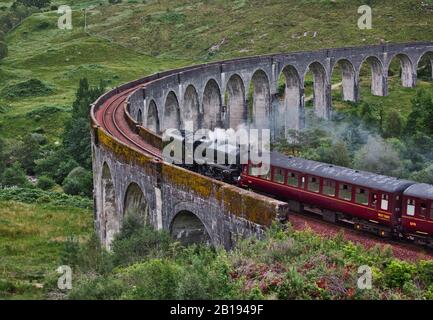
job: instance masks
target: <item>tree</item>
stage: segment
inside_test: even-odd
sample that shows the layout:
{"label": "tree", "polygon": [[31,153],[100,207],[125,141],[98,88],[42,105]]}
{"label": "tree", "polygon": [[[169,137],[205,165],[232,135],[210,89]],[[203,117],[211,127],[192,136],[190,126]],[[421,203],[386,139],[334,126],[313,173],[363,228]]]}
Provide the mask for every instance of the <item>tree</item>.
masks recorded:
{"label": "tree", "polygon": [[433,184],[433,164],[431,164],[431,165],[424,169],[420,171],[414,173],[411,178],[416,181],[422,183],[424,183]]}
{"label": "tree", "polygon": [[323,149],[320,153],[320,161],[321,161],[332,164],[341,166],[350,167],[352,162],[351,159],[350,154],[345,143],[341,141],[339,141],[331,145],[331,147]]}
{"label": "tree", "polygon": [[92,173],[89,171],[81,167],[77,167],[71,171],[65,179],[63,183],[63,188],[65,193],[72,195],[92,196]]}
{"label": "tree", "polygon": [[55,183],[53,179],[47,176],[40,176],[39,178],[38,176],[37,187],[43,190],[48,190],[54,187]]}
{"label": "tree", "polygon": [[91,145],[90,136],[89,113],[89,105],[93,102],[104,92],[104,87],[102,83],[97,87],[90,87],[87,79],[81,79],[76,95],[76,99],[73,104],[72,109],[72,117],[67,123],[65,128],[64,139],[63,139],[65,148],[68,154],[79,163],[79,165],[87,169],[91,169]]}
{"label": "tree", "polygon": [[355,155],[354,166],[358,169],[385,175],[398,176],[402,176],[403,168],[399,154],[389,145],[385,143],[382,139],[374,137],[369,137],[367,144],[362,147]]}
{"label": "tree", "polygon": [[419,132],[421,132],[429,135],[433,135],[433,103],[432,96],[425,89],[420,89],[412,100],[412,112],[409,114],[407,124],[404,132],[408,135],[413,135]]}
{"label": "tree", "polygon": [[383,128],[384,113],[383,106],[381,103],[370,104],[366,102],[363,102],[359,110],[359,116],[364,122],[367,127],[378,127],[381,132]]}
{"label": "tree", "polygon": [[393,137],[400,137],[403,131],[404,127],[404,120],[400,113],[395,110],[391,110],[393,111],[388,112],[385,118],[385,121],[383,131],[384,137],[388,138]]}
{"label": "tree", "polygon": [[32,174],[35,172],[36,160],[41,158],[41,146],[47,142],[46,138],[40,134],[33,133],[24,137],[21,144],[16,145],[15,149],[15,153],[16,159],[20,162],[22,166],[26,171],[27,173]]}
{"label": "tree", "polygon": [[3,185],[11,187],[14,186],[22,187],[27,185],[28,181],[26,177],[24,169],[21,166],[19,162],[15,162],[13,165],[5,170],[3,175],[2,182]]}
{"label": "tree", "polygon": [[41,156],[42,157],[34,162],[36,163],[35,172],[39,175],[45,175],[50,177],[55,180],[58,184],[62,184],[67,175],[75,168],[79,166],[79,165],[71,156],[66,153],[65,149],[61,146],[52,149],[44,150]]}

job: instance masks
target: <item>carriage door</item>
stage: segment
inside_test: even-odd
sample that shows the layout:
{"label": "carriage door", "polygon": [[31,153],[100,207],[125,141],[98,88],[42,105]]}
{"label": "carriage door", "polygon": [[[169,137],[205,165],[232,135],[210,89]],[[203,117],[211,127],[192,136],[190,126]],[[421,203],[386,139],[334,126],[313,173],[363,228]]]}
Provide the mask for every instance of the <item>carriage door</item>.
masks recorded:
{"label": "carriage door", "polygon": [[378,209],[378,202],[379,204],[380,194],[376,191],[372,191],[370,197],[370,207],[376,209]]}

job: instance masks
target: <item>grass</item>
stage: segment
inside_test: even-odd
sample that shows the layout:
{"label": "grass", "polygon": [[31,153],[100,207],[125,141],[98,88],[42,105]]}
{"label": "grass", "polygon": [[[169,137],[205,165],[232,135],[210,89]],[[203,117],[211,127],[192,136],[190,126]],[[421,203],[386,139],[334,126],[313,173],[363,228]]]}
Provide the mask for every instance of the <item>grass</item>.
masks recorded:
{"label": "grass", "polygon": [[[82,25],[82,17],[80,12],[74,13],[73,20],[76,27],[70,31],[58,30],[56,26],[58,15],[53,12],[34,14],[25,20],[22,25],[8,36],[9,57],[0,62],[0,90],[6,90],[30,79],[36,79],[54,87],[48,95],[32,95],[18,99],[3,95],[0,99],[0,105],[7,105],[11,107],[5,112],[0,114],[0,137],[7,138],[16,138],[41,127],[51,141],[58,139],[63,129],[63,125],[68,116],[78,82],[80,78],[86,77],[95,85],[102,79],[108,88],[145,75],[169,68],[189,63],[176,61],[159,60],[132,52],[110,42],[86,35],[79,26]],[[36,119],[28,115],[29,112],[53,106],[60,108],[59,112],[55,112]],[[48,22],[48,28],[44,22]]]}
{"label": "grass", "polygon": [[53,274],[59,265],[59,256],[68,235],[74,235],[81,239],[87,238],[91,232],[92,224],[92,211],[85,209],[47,204],[26,204],[13,201],[0,201],[0,299],[41,299],[45,297],[48,283],[47,276]]}

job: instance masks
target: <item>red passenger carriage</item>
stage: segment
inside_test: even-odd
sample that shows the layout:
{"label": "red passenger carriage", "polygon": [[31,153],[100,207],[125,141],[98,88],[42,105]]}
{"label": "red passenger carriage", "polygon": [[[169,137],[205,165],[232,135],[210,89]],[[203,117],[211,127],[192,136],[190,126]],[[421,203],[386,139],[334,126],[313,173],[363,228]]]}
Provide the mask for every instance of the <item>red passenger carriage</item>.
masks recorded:
{"label": "red passenger carriage", "polygon": [[428,244],[433,246],[433,186],[431,185],[419,183],[420,184],[415,184],[406,189],[403,194],[403,208],[401,230],[402,235],[407,238],[423,244]]}
{"label": "red passenger carriage", "polygon": [[402,197],[403,191],[414,183],[409,181],[322,163],[279,154],[272,151],[270,158],[270,170],[253,175],[253,168],[258,167],[260,172],[261,165],[256,166],[252,164],[244,165],[239,183],[242,187],[247,187],[273,195],[288,202],[293,211],[301,212],[306,209],[322,215],[324,219],[333,222],[338,220],[351,223],[358,229],[365,229],[383,236],[389,236],[398,229],[402,212]]}

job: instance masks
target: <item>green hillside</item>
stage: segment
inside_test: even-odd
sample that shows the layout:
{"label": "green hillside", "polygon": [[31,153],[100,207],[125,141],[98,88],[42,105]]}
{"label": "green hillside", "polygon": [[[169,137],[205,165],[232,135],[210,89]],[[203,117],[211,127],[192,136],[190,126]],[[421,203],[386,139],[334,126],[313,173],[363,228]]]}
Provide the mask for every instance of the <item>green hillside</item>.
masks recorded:
{"label": "green hillside", "polygon": [[[422,1],[369,1],[373,7],[373,30],[361,30],[357,29],[357,7],[365,1],[219,1],[145,1],[141,3],[133,1],[112,6],[102,1],[73,1],[73,31],[56,29],[58,14],[54,11],[34,14],[8,35],[9,56],[0,63],[0,92],[8,92],[15,85],[31,79],[38,79],[51,89],[51,93],[40,95],[36,93],[22,98],[0,95],[0,137],[15,138],[35,129],[43,130],[51,139],[56,139],[62,130],[62,124],[67,116],[78,81],[82,77],[87,77],[94,82],[104,79],[109,87],[156,71],[199,62],[266,53],[368,44],[377,44],[382,41],[397,42],[433,39],[428,23],[432,21],[433,14],[429,7],[421,6]],[[89,35],[84,32],[84,17],[83,8],[88,8],[87,21]],[[56,112],[46,112],[46,107],[55,107]],[[42,110],[40,116],[34,117],[38,110]],[[317,31],[317,37],[311,37],[313,31]],[[299,35],[309,32],[306,37]],[[3,1],[6,6],[10,1]]]}

